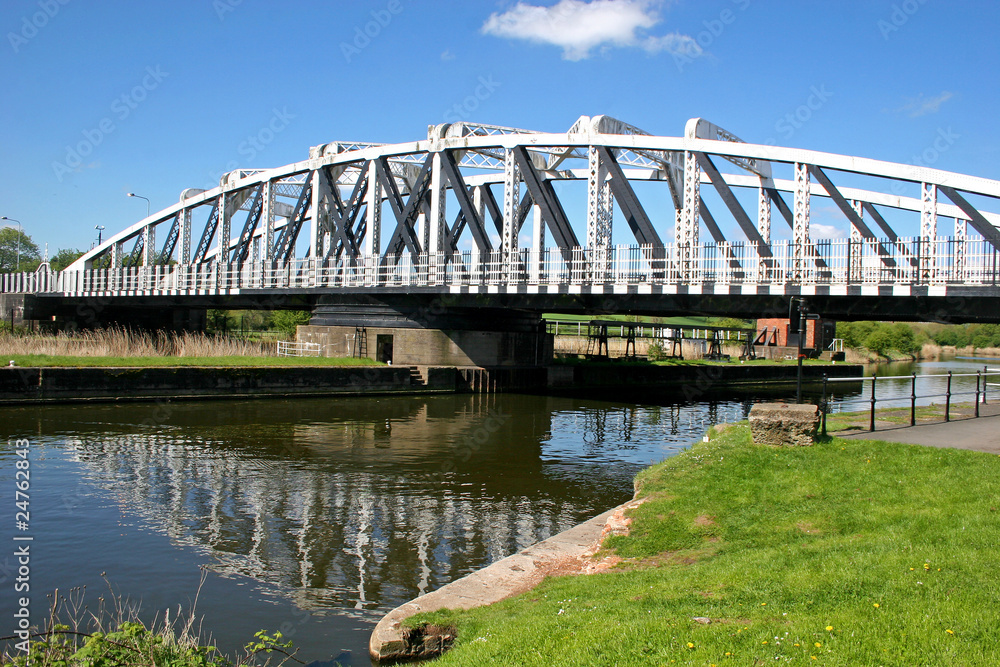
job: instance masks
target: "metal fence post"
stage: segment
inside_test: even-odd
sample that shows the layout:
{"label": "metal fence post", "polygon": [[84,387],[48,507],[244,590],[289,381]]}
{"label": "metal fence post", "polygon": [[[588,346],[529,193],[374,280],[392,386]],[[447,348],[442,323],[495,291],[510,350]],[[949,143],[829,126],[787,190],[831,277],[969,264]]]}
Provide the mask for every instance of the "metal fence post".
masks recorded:
{"label": "metal fence post", "polygon": [[980,415],[979,404],[980,398],[981,372],[977,370],[977,379],[975,399],[975,409],[974,416],[978,418]]}
{"label": "metal fence post", "polygon": [[950,421],[950,406],[951,398],[952,376],[952,371],[949,370],[948,374],[946,394],[945,419],[946,422]]}
{"label": "metal fence post", "polygon": [[877,375],[872,375],[872,387],[870,403],[871,403],[870,414],[870,422],[869,431],[872,432],[875,430],[875,417],[876,393]]}
{"label": "metal fence post", "polygon": [[825,372],[823,375],[823,385],[821,406],[822,414],[822,435],[827,437],[827,415],[828,411],[827,400],[827,389],[828,377]]}
{"label": "metal fence post", "polygon": [[916,383],[916,375],[914,372],[912,375],[911,388],[911,405],[910,426],[915,426],[915,407],[916,395],[915,391]]}

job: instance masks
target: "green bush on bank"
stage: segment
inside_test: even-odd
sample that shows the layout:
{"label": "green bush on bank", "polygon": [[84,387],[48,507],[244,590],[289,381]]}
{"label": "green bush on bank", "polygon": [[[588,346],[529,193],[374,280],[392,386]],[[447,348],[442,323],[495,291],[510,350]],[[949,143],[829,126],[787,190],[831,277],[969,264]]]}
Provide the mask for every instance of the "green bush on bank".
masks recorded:
{"label": "green bush on bank", "polygon": [[634,513],[630,536],[609,538],[604,546],[623,561],[603,574],[553,578],[521,596],[467,612],[447,611],[411,619],[458,627],[456,648],[435,664],[454,665],[756,665],[781,663],[839,665],[1000,665],[1000,627],[989,621],[1000,579],[995,563],[995,546],[1000,536],[996,499],[1000,493],[1000,458],[988,454],[869,441],[830,439],[810,447],[779,449],[752,445],[746,424],[713,435],[712,440],[642,472],[637,479],[639,495],[648,498]]}
{"label": "green bush on bank", "polygon": [[912,354],[920,350],[924,343],[931,342],[940,346],[953,346],[959,348],[971,347],[979,349],[1000,347],[1000,324],[956,324],[952,325],[936,323],[894,323],[859,321],[857,322],[837,322],[836,336],[844,340],[845,348],[866,349],[882,355],[894,350],[904,354]]}
{"label": "green bush on bank", "polygon": [[855,349],[863,348],[884,356],[889,352],[894,350],[904,354],[914,354],[920,350],[923,342],[911,325],[903,323],[892,323],[861,321],[857,322],[837,322],[836,337],[843,339],[845,347]]}

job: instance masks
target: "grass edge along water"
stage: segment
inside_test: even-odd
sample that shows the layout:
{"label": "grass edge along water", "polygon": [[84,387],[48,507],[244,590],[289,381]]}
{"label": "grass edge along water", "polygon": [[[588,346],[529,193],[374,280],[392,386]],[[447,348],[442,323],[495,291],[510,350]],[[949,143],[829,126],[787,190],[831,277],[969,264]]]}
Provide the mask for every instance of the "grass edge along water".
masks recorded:
{"label": "grass edge along water", "polygon": [[710,429],[709,440],[641,472],[636,479],[637,496],[648,500],[633,511],[630,535],[608,538],[597,556],[621,559],[613,569],[599,574],[550,578],[533,590],[491,606],[463,612],[449,610],[412,617],[406,625],[426,623],[457,627],[456,647],[434,664],[489,665],[753,665],[776,662],[831,665],[1000,664],[1000,627],[991,620],[1000,584],[994,548],[1000,541],[1000,457],[984,453],[872,441],[823,438],[810,447],[776,448],[753,445],[747,423]]}

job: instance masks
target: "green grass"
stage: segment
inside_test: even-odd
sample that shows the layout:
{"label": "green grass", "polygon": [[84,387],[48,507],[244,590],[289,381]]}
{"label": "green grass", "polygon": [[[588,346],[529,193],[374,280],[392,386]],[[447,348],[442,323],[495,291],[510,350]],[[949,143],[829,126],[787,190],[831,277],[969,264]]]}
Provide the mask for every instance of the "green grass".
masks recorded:
{"label": "green grass", "polygon": [[274,357],[226,356],[222,357],[111,357],[35,355],[6,355],[0,361],[6,364],[12,359],[18,367],[164,367],[187,366],[212,367],[277,367],[300,366],[337,366],[382,365],[368,358]]}
{"label": "green grass", "polygon": [[[634,511],[631,535],[608,538],[604,547],[625,560],[614,569],[598,575],[552,578],[524,595],[468,612],[440,612],[411,619],[458,627],[457,647],[435,665],[766,665],[1000,665],[1000,625],[995,622],[1000,583],[996,552],[1000,539],[1000,457],[975,452],[832,438],[811,447],[780,449],[752,445],[745,423],[712,434],[712,440],[642,472],[636,480],[647,502]],[[707,626],[693,620],[696,616],[713,619]]]}
{"label": "green grass", "polygon": [[[832,433],[850,430],[868,430],[870,423],[870,409],[859,411],[831,413],[827,415],[827,432]],[[906,426],[910,424],[911,411],[909,406],[904,407],[876,408],[876,427],[885,425]],[[935,404],[928,406],[917,406],[914,415],[916,424],[937,423],[944,421],[945,409],[944,404]],[[975,411],[975,406],[973,402],[952,403],[949,412],[950,419],[955,420],[974,417]]]}

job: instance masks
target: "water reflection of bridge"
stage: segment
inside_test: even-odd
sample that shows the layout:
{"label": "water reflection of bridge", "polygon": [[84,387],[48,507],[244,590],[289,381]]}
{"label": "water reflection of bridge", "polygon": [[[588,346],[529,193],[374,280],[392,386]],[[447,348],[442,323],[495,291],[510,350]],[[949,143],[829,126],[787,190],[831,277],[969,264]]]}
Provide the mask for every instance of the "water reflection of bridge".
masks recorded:
{"label": "water reflection of bridge", "polygon": [[[540,444],[551,437],[558,409],[526,409],[526,402],[557,400],[532,397],[457,398],[444,400],[410,399],[297,403],[215,404],[129,408],[132,422],[140,424],[160,411],[156,424],[131,428],[120,423],[96,432],[94,410],[61,410],[60,429],[77,431],[68,443],[96,485],[113,492],[127,511],[178,543],[208,552],[212,569],[227,575],[243,575],[290,590],[302,609],[367,608],[403,601],[566,528],[627,496],[634,466],[610,472],[601,455],[604,439],[581,446],[575,465],[586,467],[587,486],[558,463],[545,462]],[[615,406],[613,420],[633,421],[640,416]],[[277,408],[278,417],[262,417],[260,407]]]}

